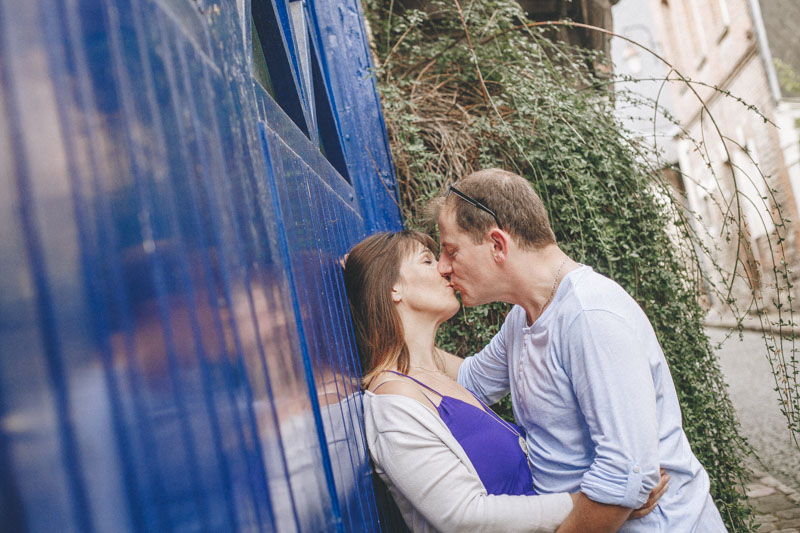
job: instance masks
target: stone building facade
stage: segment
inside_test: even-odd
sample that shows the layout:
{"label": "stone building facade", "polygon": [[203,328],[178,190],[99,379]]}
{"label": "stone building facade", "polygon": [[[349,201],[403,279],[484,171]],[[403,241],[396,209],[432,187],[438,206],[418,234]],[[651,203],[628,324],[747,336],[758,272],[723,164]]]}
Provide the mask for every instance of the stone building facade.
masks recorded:
{"label": "stone building facade", "polygon": [[[785,286],[785,280],[774,270],[786,260],[793,280],[800,274],[798,203],[800,192],[800,85],[794,77],[800,63],[795,23],[800,15],[800,5],[795,0],[762,2],[755,0],[649,0],[655,30],[663,58],[669,63],[671,79],[677,79],[676,71],[690,82],[669,81],[671,110],[681,127],[676,127],[674,158],[680,169],[688,207],[700,215],[698,226],[711,253],[705,255],[705,273],[720,282],[721,272],[736,273],[733,295],[741,307],[748,305],[753,290],[767,308],[774,311],[775,286]],[[710,304],[720,304],[719,295],[709,294]]]}

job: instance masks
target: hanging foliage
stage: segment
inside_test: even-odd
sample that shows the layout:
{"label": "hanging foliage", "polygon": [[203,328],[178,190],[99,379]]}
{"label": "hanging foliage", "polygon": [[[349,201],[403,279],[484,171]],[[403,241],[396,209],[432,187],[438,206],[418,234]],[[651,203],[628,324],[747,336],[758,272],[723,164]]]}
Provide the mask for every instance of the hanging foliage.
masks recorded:
{"label": "hanging foliage", "polygon": [[[742,460],[750,449],[739,435],[735,416],[715,357],[703,329],[704,312],[698,303],[701,274],[692,241],[678,237],[690,234],[685,213],[656,173],[650,147],[628,136],[615,117],[613,85],[592,77],[589,66],[604,59],[597,54],[550,42],[542,36],[543,29],[531,26],[515,1],[473,1],[463,6],[457,1],[416,3],[417,9],[400,8],[393,0],[369,0],[364,5],[373,35],[377,63],[376,70],[397,173],[401,203],[409,225],[423,226],[423,205],[446,185],[474,170],[490,167],[506,168],[528,178],[546,204],[559,244],[570,256],[619,282],[640,304],[652,322],[669,363],[681,403],[685,429],[695,453],[710,475],[712,494],[730,531],[753,531],[752,517],[743,489],[747,476]],[[439,341],[444,348],[465,357],[488,342],[501,324],[508,306],[495,304],[463,310],[441,329]],[[511,417],[507,398],[499,409]]]}

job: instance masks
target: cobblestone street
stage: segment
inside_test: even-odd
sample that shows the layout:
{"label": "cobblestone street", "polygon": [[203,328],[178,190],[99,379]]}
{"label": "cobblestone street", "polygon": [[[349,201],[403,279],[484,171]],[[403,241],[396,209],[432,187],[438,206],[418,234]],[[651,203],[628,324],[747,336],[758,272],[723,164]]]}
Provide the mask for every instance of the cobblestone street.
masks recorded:
{"label": "cobblestone street", "polygon": [[[758,533],[800,533],[800,451],[791,441],[784,417],[779,410],[773,379],[761,334],[754,332],[745,332],[741,342],[736,334],[726,341],[718,353],[722,371],[729,386],[730,395],[740,421],[743,433],[753,447],[758,457],[751,459],[750,465],[755,473],[748,487],[748,494],[757,513],[757,520],[761,525]],[[724,338],[725,329],[707,328],[713,346]]]}
{"label": "cobblestone street", "polygon": [[756,513],[756,520],[759,525],[758,533],[800,533],[800,492],[782,483],[755,465],[753,479],[747,488],[748,495]]}

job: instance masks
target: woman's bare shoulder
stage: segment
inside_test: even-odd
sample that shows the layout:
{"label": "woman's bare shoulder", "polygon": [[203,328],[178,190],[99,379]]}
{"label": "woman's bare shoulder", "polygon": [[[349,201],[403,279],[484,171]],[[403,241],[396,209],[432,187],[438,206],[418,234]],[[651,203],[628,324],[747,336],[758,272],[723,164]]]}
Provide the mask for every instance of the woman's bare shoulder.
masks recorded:
{"label": "woman's bare shoulder", "polygon": [[382,380],[377,380],[374,384],[369,387],[369,390],[378,396],[387,395],[395,395],[404,396],[416,400],[432,410],[434,407],[431,402],[436,402],[439,400],[433,397],[431,392],[429,396],[422,392],[419,386],[409,380],[396,378],[389,378]]}

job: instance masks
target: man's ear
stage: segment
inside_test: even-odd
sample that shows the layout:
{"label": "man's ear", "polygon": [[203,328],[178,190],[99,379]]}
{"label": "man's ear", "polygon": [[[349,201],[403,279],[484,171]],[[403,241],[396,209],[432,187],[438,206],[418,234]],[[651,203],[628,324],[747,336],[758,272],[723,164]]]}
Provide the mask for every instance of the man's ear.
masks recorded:
{"label": "man's ear", "polygon": [[495,228],[489,231],[488,237],[492,247],[492,255],[495,261],[499,264],[503,263],[507,257],[509,249],[509,235],[499,228]]}

